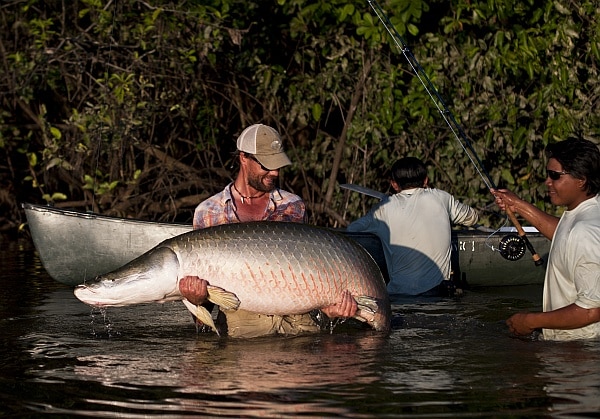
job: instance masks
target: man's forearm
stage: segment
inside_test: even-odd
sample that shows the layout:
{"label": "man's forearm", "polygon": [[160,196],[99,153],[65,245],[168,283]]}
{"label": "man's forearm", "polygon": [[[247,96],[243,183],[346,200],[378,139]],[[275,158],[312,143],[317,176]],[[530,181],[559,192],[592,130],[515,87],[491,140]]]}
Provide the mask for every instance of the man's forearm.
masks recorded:
{"label": "man's forearm", "polygon": [[580,328],[596,322],[600,321],[600,308],[585,309],[574,304],[552,311],[540,313],[529,313],[527,321],[528,325],[532,328],[560,329],[567,330]]}

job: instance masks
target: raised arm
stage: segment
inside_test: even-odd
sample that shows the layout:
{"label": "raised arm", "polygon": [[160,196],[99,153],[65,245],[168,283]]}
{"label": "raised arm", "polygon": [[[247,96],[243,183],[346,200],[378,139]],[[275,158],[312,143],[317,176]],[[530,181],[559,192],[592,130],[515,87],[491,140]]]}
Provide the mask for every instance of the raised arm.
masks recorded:
{"label": "raised arm", "polygon": [[496,199],[496,204],[505,212],[508,207],[513,213],[517,213],[531,224],[548,239],[552,240],[555,231],[559,221],[559,218],[546,213],[528,202],[521,199],[511,191],[504,189],[494,189],[492,192]]}

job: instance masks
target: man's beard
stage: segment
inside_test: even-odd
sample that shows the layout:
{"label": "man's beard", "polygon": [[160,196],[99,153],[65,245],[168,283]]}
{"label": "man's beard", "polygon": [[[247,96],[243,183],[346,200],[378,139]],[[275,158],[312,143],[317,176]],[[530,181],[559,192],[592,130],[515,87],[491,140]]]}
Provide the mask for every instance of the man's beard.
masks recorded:
{"label": "man's beard", "polygon": [[276,188],[276,184],[279,176],[275,176],[269,175],[261,176],[255,175],[257,176],[248,176],[248,185],[257,190],[263,192],[267,193],[272,191]]}

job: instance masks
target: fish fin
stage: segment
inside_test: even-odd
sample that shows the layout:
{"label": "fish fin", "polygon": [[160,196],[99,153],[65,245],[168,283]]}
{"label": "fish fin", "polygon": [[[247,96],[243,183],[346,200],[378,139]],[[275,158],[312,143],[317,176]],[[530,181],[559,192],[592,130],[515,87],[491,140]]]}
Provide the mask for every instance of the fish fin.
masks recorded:
{"label": "fish fin", "polygon": [[189,311],[201,322],[206,325],[210,327],[219,335],[220,335],[218,330],[213,320],[210,312],[204,307],[200,305],[195,305],[188,301],[189,300],[184,299],[182,301]]}
{"label": "fish fin", "polygon": [[367,296],[360,296],[356,297],[358,311],[366,312],[372,315],[376,314],[379,308],[378,302],[375,298]]}
{"label": "fish fin", "polygon": [[208,285],[208,300],[226,310],[235,310],[240,306],[240,302],[236,295],[219,287]]}
{"label": "fish fin", "polygon": [[374,326],[376,318],[382,311],[382,301],[376,298],[367,296],[361,296],[355,297],[358,306],[357,311],[354,318],[358,320]]}

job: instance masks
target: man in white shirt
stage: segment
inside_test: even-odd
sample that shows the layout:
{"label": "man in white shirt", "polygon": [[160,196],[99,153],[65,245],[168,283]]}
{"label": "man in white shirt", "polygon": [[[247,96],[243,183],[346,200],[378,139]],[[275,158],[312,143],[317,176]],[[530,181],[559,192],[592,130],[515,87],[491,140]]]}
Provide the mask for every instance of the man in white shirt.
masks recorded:
{"label": "man in white shirt", "polygon": [[516,335],[527,335],[542,327],[544,340],[563,340],[600,338],[600,152],[597,145],[587,140],[573,138],[549,145],[545,150],[548,158],[546,184],[551,203],[567,208],[560,218],[548,214],[506,190],[493,190],[497,203],[503,210],[507,208],[519,214],[552,241],[545,280],[543,298],[543,313],[517,313],[506,321],[511,332]]}
{"label": "man in white shirt", "polygon": [[478,214],[474,209],[460,202],[447,192],[427,186],[429,181],[425,164],[419,159],[412,157],[406,157],[399,160],[393,165],[391,185],[396,193],[373,207],[369,213],[349,225],[347,231],[369,232],[378,236],[382,243],[390,279],[387,287],[390,294],[443,296],[448,288],[443,285],[451,278],[451,224],[471,226],[478,222]]}

